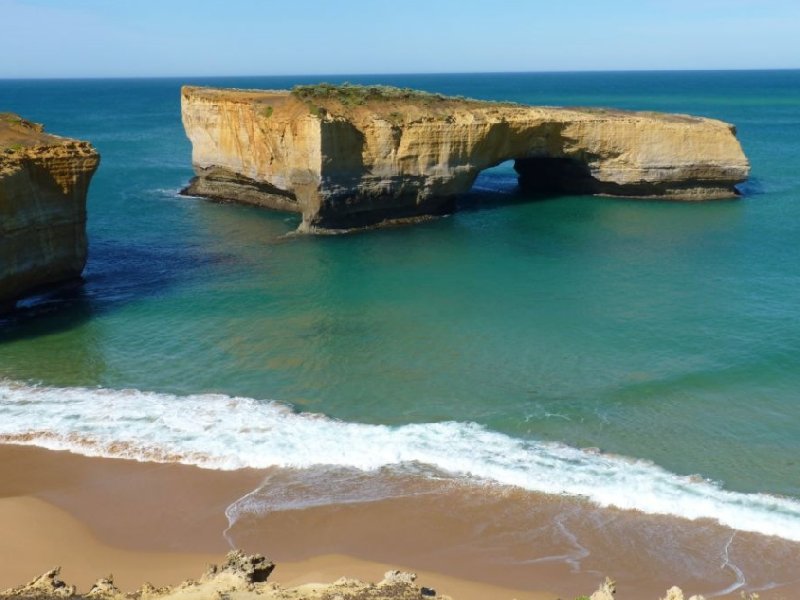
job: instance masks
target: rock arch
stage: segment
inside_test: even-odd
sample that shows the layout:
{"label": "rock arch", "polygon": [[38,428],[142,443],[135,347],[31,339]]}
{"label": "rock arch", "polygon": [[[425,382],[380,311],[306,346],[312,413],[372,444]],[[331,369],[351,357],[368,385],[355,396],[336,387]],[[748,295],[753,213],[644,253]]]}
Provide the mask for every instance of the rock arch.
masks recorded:
{"label": "rock arch", "polygon": [[301,97],[288,91],[250,91],[187,87],[182,90],[182,120],[193,147],[193,162],[197,175],[185,193],[302,213],[302,231],[348,229],[445,213],[453,209],[455,197],[468,191],[481,171],[508,160],[514,160],[522,188],[537,191],[593,194],[694,201],[734,197],[736,185],[748,177],[749,165],[731,125],[716,120],[689,116],[612,110],[535,107],[474,101],[421,94],[372,98],[359,104],[348,104],[345,96]]}

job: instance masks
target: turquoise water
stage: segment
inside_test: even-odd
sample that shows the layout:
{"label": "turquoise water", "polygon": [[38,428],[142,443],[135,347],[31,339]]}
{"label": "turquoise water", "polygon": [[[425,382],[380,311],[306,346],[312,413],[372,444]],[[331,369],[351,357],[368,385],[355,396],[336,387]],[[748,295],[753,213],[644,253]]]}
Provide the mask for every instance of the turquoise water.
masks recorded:
{"label": "turquoise water", "polygon": [[0,379],[62,387],[128,388],[181,395],[213,392],[279,402],[347,422],[392,425],[449,421],[477,424],[515,440],[558,442],[646,460],[679,475],[699,474],[732,491],[800,495],[800,71],[741,72],[446,75],[324,78],[409,86],[451,94],[551,105],[592,105],[689,113],[732,121],[754,168],[743,199],[697,205],[578,197],[527,198],[518,193],[510,164],[485,172],[453,216],[417,226],[336,237],[286,237],[298,224],[297,217],[176,196],[191,176],[190,147],[180,124],[179,89],[182,83],[243,87],[285,87],[319,78],[278,78],[46,81],[0,81],[0,108],[46,124],[49,131],[91,140],[103,155],[89,198],[91,250],[84,287],[26,303],[18,313],[0,323]]}

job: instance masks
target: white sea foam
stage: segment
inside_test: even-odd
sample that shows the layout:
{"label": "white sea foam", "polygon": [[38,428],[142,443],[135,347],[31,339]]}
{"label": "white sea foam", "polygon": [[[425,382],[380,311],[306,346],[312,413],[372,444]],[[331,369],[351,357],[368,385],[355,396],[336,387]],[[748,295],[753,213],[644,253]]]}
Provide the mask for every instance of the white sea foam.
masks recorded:
{"label": "white sea foam", "polygon": [[727,587],[719,591],[706,595],[710,598],[713,598],[730,594],[744,587],[747,583],[744,573],[739,567],[730,560],[730,548],[735,538],[736,532],[734,532],[723,548],[721,568],[730,570],[736,577],[736,581]]}
{"label": "white sea foam", "polygon": [[646,461],[589,452],[558,444],[517,439],[473,423],[449,422],[405,425],[395,427],[344,422],[315,414],[298,414],[282,404],[215,394],[183,396],[128,390],[43,387],[0,381],[0,439],[97,456],[127,457],[142,460],[174,460],[211,469],[284,467],[304,469],[321,465],[350,468],[368,472],[391,466],[425,465],[462,478],[493,482],[551,494],[565,494],[585,497],[600,505],[689,518],[710,518],[732,528],[800,541],[800,501],[763,494],[747,494],[727,491],[712,482],[676,475]]}

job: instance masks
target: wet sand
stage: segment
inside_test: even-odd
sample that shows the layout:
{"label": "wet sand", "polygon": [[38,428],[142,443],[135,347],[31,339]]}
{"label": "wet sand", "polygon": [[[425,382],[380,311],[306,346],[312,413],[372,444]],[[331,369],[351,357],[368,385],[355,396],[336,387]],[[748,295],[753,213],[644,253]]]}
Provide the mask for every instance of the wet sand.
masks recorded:
{"label": "wet sand", "polygon": [[[252,470],[214,471],[176,464],[161,464],[87,457],[23,446],[0,444],[0,589],[22,583],[60,563],[64,578],[83,587],[112,571],[122,589],[135,588],[146,580],[160,586],[199,576],[208,562],[219,562],[231,543],[249,552],[263,552],[278,564],[274,579],[285,585],[334,580],[344,575],[377,581],[389,567],[419,572],[421,583],[463,600],[485,597],[531,599],[570,597],[590,593],[607,574],[619,581],[619,598],[659,598],[668,586],[678,584],[688,591],[738,599],[742,578],[749,589],[772,588],[759,592],[765,600],[800,597],[800,545],[775,538],[732,532],[710,522],[694,522],[598,508],[575,499],[537,495],[517,490],[409,480],[404,483],[408,495],[369,502],[339,504],[258,513],[229,510],[237,518],[231,527],[225,510],[268,497],[272,489],[294,489],[283,481],[292,474]],[[263,492],[253,493],[266,479],[269,483]]]}
{"label": "wet sand", "polygon": [[[2,561],[0,572],[0,590],[22,583],[19,574],[29,573],[29,580],[50,567],[36,569],[33,565],[61,565],[62,578],[84,590],[101,575],[113,574],[115,582],[121,589],[132,590],[149,581],[157,586],[172,585],[187,579],[199,577],[207,564],[220,564],[224,558],[223,554],[166,553],[124,550],[106,545],[96,539],[89,529],[66,512],[35,497],[0,498],[0,528],[3,532],[0,542],[0,557]],[[298,562],[281,563],[271,579],[279,582],[285,587],[294,587],[305,583],[334,581],[344,574],[367,581],[375,581],[394,566],[332,554]],[[552,600],[554,595],[529,593],[462,580],[433,573],[419,572],[419,581],[423,585],[448,592],[458,598],[517,598],[521,600]]]}
{"label": "wet sand", "polygon": [[[0,444],[0,590],[21,584],[58,565],[62,567],[62,579],[86,591],[97,578],[112,573],[116,584],[123,590],[134,590],[147,581],[157,586],[172,585],[201,575],[209,563],[221,563],[230,547],[222,533],[228,524],[223,511],[232,502],[258,484],[264,475],[255,471],[206,471],[192,467],[86,457],[22,446]],[[271,579],[287,587],[314,582],[331,582],[343,576],[378,582],[386,571],[405,567],[395,563],[383,563],[337,554],[312,553],[308,560],[280,561]],[[492,598],[516,598],[520,600],[554,600],[556,594],[509,588],[418,569],[404,568],[417,573],[420,584],[464,600]],[[300,543],[295,533],[288,534],[294,543]],[[313,536],[305,542],[313,547]]]}

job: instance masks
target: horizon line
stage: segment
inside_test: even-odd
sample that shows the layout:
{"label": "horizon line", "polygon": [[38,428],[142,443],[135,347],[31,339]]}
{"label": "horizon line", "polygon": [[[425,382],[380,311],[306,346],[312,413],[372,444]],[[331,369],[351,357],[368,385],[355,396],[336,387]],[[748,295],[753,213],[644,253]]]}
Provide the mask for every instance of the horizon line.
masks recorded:
{"label": "horizon line", "polygon": [[212,74],[150,75],[110,75],[68,76],[0,77],[0,81],[62,81],[71,80],[75,81],[96,80],[145,80],[191,78],[212,78],[216,79],[235,78],[275,78],[362,77],[397,76],[432,76],[455,75],[524,75],[618,73],[708,73],[731,72],[771,72],[800,71],[800,67],[770,67],[766,68],[708,68],[674,69],[670,68],[656,69],[594,69],[519,71],[452,71],[360,73],[262,74],[244,74],[216,75]]}

